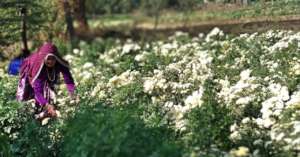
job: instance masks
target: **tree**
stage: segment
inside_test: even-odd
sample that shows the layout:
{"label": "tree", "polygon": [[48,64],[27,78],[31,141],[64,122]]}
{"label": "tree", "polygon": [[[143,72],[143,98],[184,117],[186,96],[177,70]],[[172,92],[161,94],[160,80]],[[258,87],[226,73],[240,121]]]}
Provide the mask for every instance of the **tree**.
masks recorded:
{"label": "tree", "polygon": [[188,22],[190,14],[191,14],[195,7],[197,7],[198,3],[199,5],[199,0],[180,0],[178,1],[180,10],[183,11],[184,15],[184,26],[186,26]]}
{"label": "tree", "polygon": [[[50,28],[48,24],[54,19],[53,15],[53,5],[52,1],[42,0],[1,0],[0,5],[0,14],[1,18],[0,25],[0,45],[7,45],[21,40],[22,35],[27,37],[27,33],[29,38],[33,37],[44,30],[48,30]],[[21,9],[26,7],[27,12],[26,16],[20,16],[26,14],[21,14]],[[24,27],[24,21],[26,21],[25,31],[22,28],[22,24]],[[23,25],[21,22],[23,18]]]}
{"label": "tree", "polygon": [[71,46],[72,50],[74,48],[76,44],[75,33],[73,23],[73,19],[71,15],[71,8],[69,3],[68,0],[64,0],[62,1],[63,3],[63,7],[65,15],[65,19],[67,26],[67,32],[69,36]]}
{"label": "tree", "polygon": [[[22,39],[24,52],[27,53],[28,51],[27,37],[27,33],[26,18],[27,12],[26,8],[21,8],[21,16],[22,20],[21,37]],[[25,54],[23,55],[27,55],[29,54]]]}
{"label": "tree", "polygon": [[73,13],[74,11],[74,19],[78,22],[79,26],[79,28],[84,29],[82,30],[87,30],[89,28],[86,16],[86,6],[85,8],[86,1],[84,0],[74,0],[73,5],[74,9]]}
{"label": "tree", "polygon": [[155,20],[154,29],[156,29],[158,25],[160,14],[163,8],[164,9],[166,6],[168,1],[166,0],[142,0],[142,8],[146,13],[148,15],[154,17]]}

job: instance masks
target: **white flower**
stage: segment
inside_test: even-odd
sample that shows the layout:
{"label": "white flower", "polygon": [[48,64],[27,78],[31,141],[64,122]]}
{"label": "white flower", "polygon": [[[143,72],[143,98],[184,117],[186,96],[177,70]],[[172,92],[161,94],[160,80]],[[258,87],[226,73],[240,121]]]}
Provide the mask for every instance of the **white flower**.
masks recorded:
{"label": "white flower", "polygon": [[41,123],[42,125],[43,126],[48,124],[50,119],[49,117],[45,118],[44,118]]}
{"label": "white flower", "polygon": [[258,126],[263,126],[263,119],[259,118],[258,117],[255,121]]}
{"label": "white flower", "polygon": [[285,101],[289,100],[290,97],[289,94],[288,88],[285,86],[283,86],[280,90],[279,96],[281,100]]}
{"label": "white flower", "polygon": [[240,34],[240,36],[238,37],[243,38],[248,38],[249,36],[249,34],[245,33],[244,34]]}
{"label": "white flower", "polygon": [[273,113],[273,115],[278,116],[280,116],[282,112],[282,110],[275,110]]}
{"label": "white flower", "polygon": [[243,119],[242,122],[244,124],[248,123],[249,121],[250,123],[250,119],[251,118],[247,117]]}
{"label": "white flower", "polygon": [[284,108],[284,103],[281,97],[272,97],[268,99],[263,102],[262,101],[262,106],[261,110],[260,110],[262,114],[262,118],[264,119],[268,119],[273,115],[277,116],[280,115],[280,114]]}
{"label": "white flower", "polygon": [[141,62],[142,61],[146,58],[145,57],[143,54],[140,54],[135,56],[135,61]]}
{"label": "white flower", "polygon": [[93,65],[95,64],[88,62],[83,65],[83,69],[89,69],[95,66]]}
{"label": "white flower", "polygon": [[235,149],[230,151],[230,154],[237,157],[247,157],[249,154],[249,148],[242,146],[240,146],[236,151]]}
{"label": "white flower", "polygon": [[79,55],[82,56],[84,55],[84,51],[82,50],[80,50]]}
{"label": "white flower", "polygon": [[269,117],[268,119],[264,119],[263,124],[263,125],[265,128],[269,128],[275,123],[273,119],[272,121]]}
{"label": "white flower", "polygon": [[176,121],[175,126],[178,130],[183,131],[187,130],[186,129],[186,124],[187,122],[186,121],[181,119],[181,120]]}
{"label": "white flower", "polygon": [[170,108],[174,106],[174,103],[169,101],[165,103],[165,106],[168,108]]}
{"label": "white flower", "polygon": [[11,129],[13,129],[9,126],[5,127],[4,128],[4,132],[8,134],[12,133],[11,132]]}
{"label": "white flower", "polygon": [[224,35],[223,30],[222,32],[219,28],[215,27],[210,33],[208,33],[205,39],[206,42],[210,42],[214,40],[212,39],[216,36],[223,36]]}
{"label": "white flower", "polygon": [[278,42],[269,48],[270,53],[271,52],[274,52],[276,50],[281,50],[288,47],[289,46],[289,42],[287,41],[280,41]]}
{"label": "white flower", "polygon": [[78,75],[81,77],[82,77],[83,80],[90,80],[88,79],[92,78],[92,76],[93,76],[91,72],[87,71],[84,71]]}
{"label": "white flower", "polygon": [[296,138],[298,139],[293,140],[292,144],[295,145],[299,145],[300,143],[300,138]]}
{"label": "white flower", "polygon": [[272,143],[272,141],[267,141],[266,143],[265,141],[264,147],[267,147],[265,148],[269,147]]}
{"label": "white flower", "polygon": [[137,44],[132,43],[128,43],[124,45],[123,44],[122,52],[123,56],[125,54],[127,54],[132,51],[136,51],[140,49],[141,47]]}
{"label": "white flower", "polygon": [[288,143],[291,143],[293,140],[290,138],[284,138],[283,140]]}
{"label": "white flower", "polygon": [[56,110],[55,113],[56,111],[56,115],[58,118],[62,116],[61,115],[60,111]]}
{"label": "white flower", "polygon": [[199,37],[200,39],[204,37],[204,34],[203,33],[199,33],[198,35],[198,39]]}
{"label": "white flower", "polygon": [[237,130],[238,128],[238,126],[235,122],[234,124],[230,126],[230,131],[233,132]]}
{"label": "white flower", "polygon": [[202,98],[203,92],[204,92],[202,88],[201,88],[198,90],[193,92],[192,95],[188,96],[185,100],[185,102],[184,100],[186,106],[189,106],[190,109],[194,108],[198,106],[202,106],[201,105],[203,101],[201,100]]}
{"label": "white flower", "polygon": [[251,70],[249,69],[242,71],[240,75],[242,81],[243,80],[248,80],[250,76],[251,72]]}
{"label": "white flower", "polygon": [[300,75],[300,64],[299,63],[295,63],[291,70],[291,74]]}
{"label": "white flower", "polygon": [[161,47],[161,54],[164,56],[166,56],[172,53],[170,52],[174,49],[178,48],[178,47],[177,43],[165,43],[167,44],[163,44]]}
{"label": "white flower", "polygon": [[296,134],[300,132],[300,121],[295,121],[293,127],[294,127],[294,131],[293,134]]}
{"label": "white flower", "polygon": [[124,72],[118,76],[114,76],[109,80],[108,85],[112,87],[119,87],[127,85],[131,83],[136,80],[136,78],[139,74],[139,72],[137,71],[132,71],[128,70]]}
{"label": "white flower", "polygon": [[236,102],[236,104],[246,105],[247,104],[253,100],[253,97],[247,96],[249,97],[245,97],[239,98]]}
{"label": "white flower", "polygon": [[64,55],[64,59],[70,62],[72,62],[74,58],[75,57],[69,54],[65,56]]}
{"label": "white flower", "polygon": [[285,135],[283,132],[278,135],[277,136],[275,139],[277,141],[281,141]]}
{"label": "white flower", "polygon": [[255,157],[260,156],[259,152],[260,154],[260,150],[259,149],[255,149],[257,150],[254,150],[253,155]]}
{"label": "white flower", "polygon": [[239,132],[237,131],[233,131],[235,132],[231,133],[229,138],[234,141],[239,140],[242,138]]}
{"label": "white flower", "polygon": [[263,140],[261,139],[257,139],[259,140],[255,140],[253,143],[253,145],[259,145],[263,143]]}
{"label": "white flower", "polygon": [[176,31],[175,34],[176,37],[184,36],[188,36],[188,33],[180,31]]}
{"label": "white flower", "polygon": [[293,93],[290,100],[285,104],[288,106],[296,105],[300,103],[300,92],[298,91],[297,91]]}
{"label": "white flower", "polygon": [[144,92],[148,93],[152,93],[153,90],[155,86],[155,82],[152,80],[146,80],[144,83],[143,88],[144,86]]}
{"label": "white flower", "polygon": [[161,79],[156,82],[156,86],[161,89],[166,89],[167,87],[166,82],[168,81],[165,79]]}
{"label": "white flower", "polygon": [[78,49],[73,49],[73,53],[75,54],[79,54],[80,50]]}

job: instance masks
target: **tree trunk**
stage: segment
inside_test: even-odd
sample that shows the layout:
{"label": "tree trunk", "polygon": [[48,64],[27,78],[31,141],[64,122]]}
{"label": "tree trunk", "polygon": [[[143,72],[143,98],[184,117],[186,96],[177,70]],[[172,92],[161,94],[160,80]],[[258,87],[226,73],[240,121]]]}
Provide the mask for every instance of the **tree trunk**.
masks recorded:
{"label": "tree trunk", "polygon": [[76,41],[75,38],[75,33],[73,24],[73,20],[71,15],[70,4],[69,5],[68,0],[63,0],[63,5],[65,14],[65,18],[67,26],[67,30],[69,37],[69,41],[70,39],[72,49],[75,48]]}
{"label": "tree trunk", "polygon": [[158,11],[155,15],[155,21],[154,26],[154,30],[156,30],[158,26],[159,20],[159,14]]}
{"label": "tree trunk", "polygon": [[248,4],[248,0],[243,0],[243,5],[247,6]]}
{"label": "tree trunk", "polygon": [[26,8],[22,8],[21,11],[22,22],[21,25],[22,25],[21,30],[22,28],[21,33],[21,37],[23,45],[23,49],[27,51],[28,51],[27,37],[27,33],[26,20]]}
{"label": "tree trunk", "polygon": [[90,29],[89,28],[86,16],[85,0],[75,0],[74,9],[75,20],[78,21],[79,27],[80,28],[84,30]]}

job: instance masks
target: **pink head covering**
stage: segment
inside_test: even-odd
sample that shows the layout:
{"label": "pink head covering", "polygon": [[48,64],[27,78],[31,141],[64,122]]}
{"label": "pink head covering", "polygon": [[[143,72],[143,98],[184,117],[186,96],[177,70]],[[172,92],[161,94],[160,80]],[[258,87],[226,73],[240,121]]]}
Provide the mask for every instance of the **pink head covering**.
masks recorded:
{"label": "pink head covering", "polygon": [[49,42],[48,42],[44,44],[37,50],[37,52],[32,54],[32,55],[25,59],[21,66],[20,73],[21,77],[25,75],[26,73],[28,74],[30,85],[31,83],[32,85],[39,75],[43,67],[48,56],[53,56],[56,58],[57,62],[56,64],[60,64],[62,66],[69,68],[69,66],[68,62],[63,59],[58,53],[57,48],[56,46]]}

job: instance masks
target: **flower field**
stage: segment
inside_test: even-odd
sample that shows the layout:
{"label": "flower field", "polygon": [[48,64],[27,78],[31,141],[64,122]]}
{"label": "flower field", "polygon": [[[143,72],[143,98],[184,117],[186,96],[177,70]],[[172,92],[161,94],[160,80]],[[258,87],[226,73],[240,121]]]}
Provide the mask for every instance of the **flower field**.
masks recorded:
{"label": "flower field", "polygon": [[[289,31],[277,31],[271,30],[264,33],[242,34],[237,36],[224,34],[220,29],[216,28],[206,35],[200,33],[198,37],[190,37],[187,33],[178,32],[164,41],[140,42],[97,39],[91,43],[81,42],[80,49],[75,49],[63,57],[70,62],[77,86],[77,94],[80,98],[79,103],[69,99],[63,81],[58,88],[57,105],[61,114],[59,118],[47,121],[42,125],[32,118],[32,112],[31,102],[19,103],[15,101],[15,94],[18,78],[6,74],[5,69],[0,70],[0,156],[70,156],[74,157],[109,156],[113,157],[120,156],[146,156],[153,157],[178,156],[191,157],[202,156],[217,157],[221,156],[234,157],[239,156],[286,157],[299,155],[300,143],[300,33]],[[58,45],[61,51],[64,45]]]}

